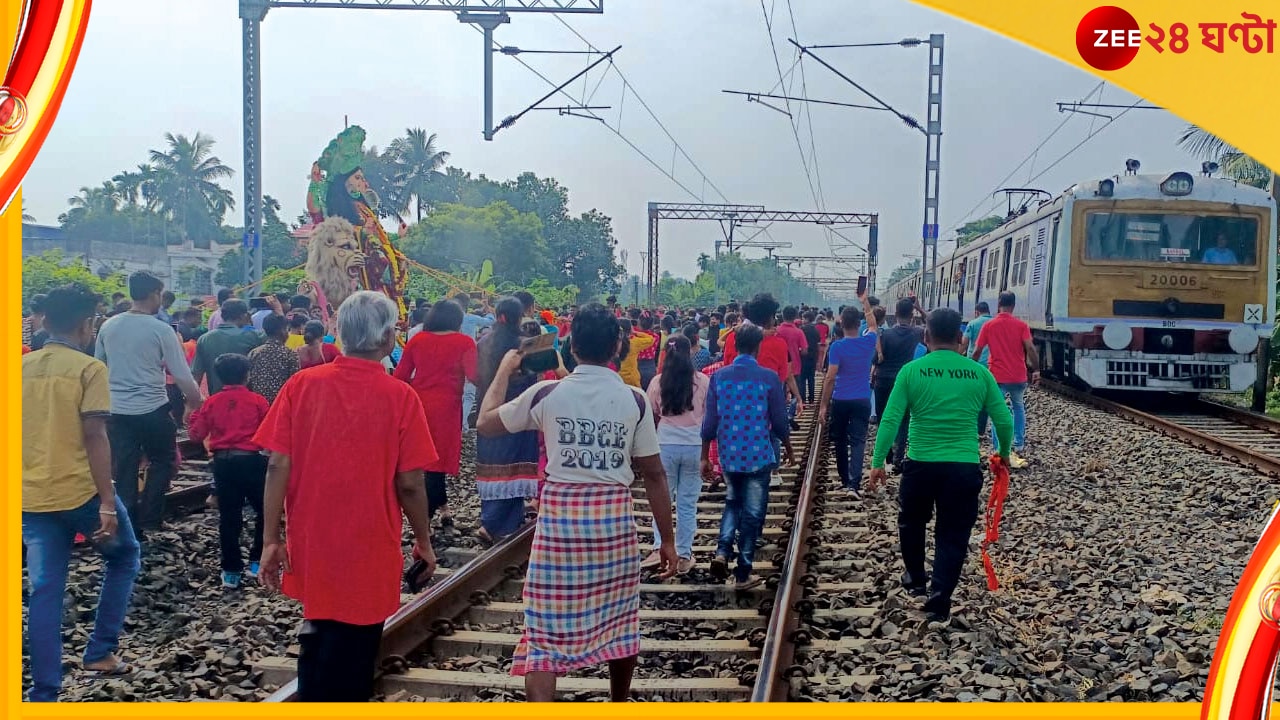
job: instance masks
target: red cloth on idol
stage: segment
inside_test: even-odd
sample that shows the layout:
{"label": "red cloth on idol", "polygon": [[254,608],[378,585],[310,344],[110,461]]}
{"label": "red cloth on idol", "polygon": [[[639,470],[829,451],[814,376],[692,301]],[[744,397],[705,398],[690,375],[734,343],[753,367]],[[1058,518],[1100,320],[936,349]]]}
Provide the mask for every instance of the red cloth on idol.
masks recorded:
{"label": "red cloth on idol", "polygon": [[475,341],[460,332],[439,334],[424,330],[415,335],[406,345],[393,375],[398,379],[408,382],[417,392],[423,407],[431,437],[439,459],[425,469],[430,472],[441,472],[456,476],[459,472],[462,443],[462,398],[465,381],[477,382],[477,347]]}
{"label": "red cloth on idol", "polygon": [[254,452],[262,449],[253,439],[268,411],[270,405],[263,396],[250,390],[245,385],[224,385],[222,391],[209,397],[203,405],[191,415],[188,433],[190,439],[202,443],[207,439],[206,447],[211,451],[224,450],[240,450]]}
{"label": "red cloth on idol", "polygon": [[287,548],[291,569],[283,575],[283,592],[302,602],[304,618],[367,625],[381,623],[398,609],[403,561],[401,548],[402,512],[395,490],[396,473],[422,470],[438,460],[417,392],[389,375],[381,363],[341,355],[334,362],[295,374],[286,382],[254,439],[266,449],[290,457],[290,475],[285,501]]}

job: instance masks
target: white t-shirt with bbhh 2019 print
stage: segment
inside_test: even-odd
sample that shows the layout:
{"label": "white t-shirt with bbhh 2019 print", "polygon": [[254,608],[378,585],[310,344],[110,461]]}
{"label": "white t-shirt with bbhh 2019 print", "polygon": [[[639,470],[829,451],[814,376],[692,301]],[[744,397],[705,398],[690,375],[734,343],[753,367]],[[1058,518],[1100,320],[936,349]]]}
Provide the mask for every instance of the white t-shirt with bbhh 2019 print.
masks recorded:
{"label": "white t-shirt with bbhh 2019 print", "polygon": [[539,382],[514,399],[499,408],[499,416],[508,432],[541,431],[546,447],[548,480],[566,483],[591,483],[612,482],[629,487],[635,480],[630,458],[658,455],[660,451],[653,413],[646,398],[640,391],[625,384],[617,373],[604,367],[579,364],[565,379]]}

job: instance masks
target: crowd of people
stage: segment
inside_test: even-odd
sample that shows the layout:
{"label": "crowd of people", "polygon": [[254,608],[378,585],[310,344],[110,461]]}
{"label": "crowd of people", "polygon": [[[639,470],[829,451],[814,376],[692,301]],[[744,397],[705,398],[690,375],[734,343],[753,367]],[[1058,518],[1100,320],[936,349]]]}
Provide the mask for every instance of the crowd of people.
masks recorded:
{"label": "crowd of people", "polygon": [[[666,578],[691,572],[697,504],[706,487],[724,490],[719,539],[708,572],[746,591],[762,583],[752,566],[777,468],[792,459],[791,434],[807,403],[828,417],[839,477],[850,499],[861,498],[868,427],[880,421],[868,487],[884,482],[886,458],[902,472],[899,516],[907,592],[925,596],[929,620],[947,621],[982,483],[978,441],[990,418],[999,455],[1016,460],[1026,436],[1023,396],[1035,356],[1026,325],[1013,316],[1014,297],[1003,293],[996,318],[980,313],[966,328],[953,310],[924,314],[912,300],[898,303],[891,328],[874,297],[852,308],[781,307],[769,293],[715,308],[624,307],[615,302],[540,309],[530,293],[486,299],[464,294],[414,304],[405,334],[397,305],[379,292],[356,292],[331,313],[302,295],[240,297],[225,289],[207,314],[197,300],[179,313],[160,279],[141,271],[128,278],[129,300],[104,301],[81,286],[65,286],[33,298],[23,337],[23,532],[31,590],[28,628],[34,700],[56,701],[61,683],[61,603],[76,535],[84,536],[106,559],[95,629],[83,657],[85,670],[116,676],[132,670],[116,653],[126,609],[149,533],[161,526],[166,492],[177,468],[179,429],[211,455],[223,588],[234,593],[248,578],[302,601],[298,687],[302,700],[368,700],[383,621],[397,610],[404,567],[402,530],[405,519],[414,537],[411,555],[424,577],[435,569],[431,526],[453,524],[447,479],[460,473],[465,433],[476,430],[475,485],[481,508],[477,538],[499,543],[535,519],[525,590],[525,630],[513,660],[530,700],[552,700],[557,675],[607,662],[614,700],[627,699],[639,645],[639,581],[643,570]],[[641,478],[653,513],[653,551],[643,558],[634,526],[630,485]],[[924,576],[925,524],[937,509],[936,549],[931,589]],[[255,512],[247,553],[242,540],[245,504]]]}

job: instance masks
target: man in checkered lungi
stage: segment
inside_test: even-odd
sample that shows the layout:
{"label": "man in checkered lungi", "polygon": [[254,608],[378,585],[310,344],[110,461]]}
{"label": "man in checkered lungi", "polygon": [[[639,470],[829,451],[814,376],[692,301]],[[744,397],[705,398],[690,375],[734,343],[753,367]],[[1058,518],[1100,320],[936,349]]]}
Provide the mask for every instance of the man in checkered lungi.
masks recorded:
{"label": "man in checkered lungi", "polygon": [[[478,433],[489,435],[540,430],[546,445],[546,474],[524,588],[525,631],[514,653],[512,674],[524,676],[527,700],[537,703],[554,700],[557,677],[580,668],[608,662],[612,701],[627,701],[639,651],[640,557],[630,486],[639,472],[649,498],[671,498],[659,453],[654,415],[644,394],[628,385],[606,365],[620,350],[619,324],[612,312],[594,303],[581,309],[573,318],[570,336],[572,353],[578,365],[565,379],[539,382],[505,405],[508,378],[519,369],[523,359],[518,350],[508,352],[485,396],[477,424]],[[673,576],[677,566],[670,502],[650,502],[661,541],[659,573],[663,579]]]}

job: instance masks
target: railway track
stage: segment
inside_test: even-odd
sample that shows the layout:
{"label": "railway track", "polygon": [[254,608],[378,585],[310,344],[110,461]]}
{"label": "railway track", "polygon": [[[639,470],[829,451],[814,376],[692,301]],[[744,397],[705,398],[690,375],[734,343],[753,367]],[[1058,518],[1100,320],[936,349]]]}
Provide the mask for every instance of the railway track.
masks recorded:
{"label": "railway track", "polygon": [[[826,463],[822,428],[813,409],[807,409],[792,437],[800,467],[780,468],[771,485],[762,547],[757,548],[755,569],[766,583],[742,593],[710,577],[707,566],[714,553],[725,493],[704,491],[699,501],[694,553],[698,566],[689,575],[662,583],[646,572],[641,585],[641,654],[631,692],[634,698],[673,701],[766,701],[780,699],[798,647],[840,651],[843,641],[810,639],[798,625],[808,593],[863,588],[857,580],[812,584],[809,568],[823,565],[810,551],[815,534],[852,549],[862,514],[854,504],[817,496],[815,490],[833,471]],[[377,692],[385,696],[467,701],[523,698],[523,679],[509,674],[511,656],[523,628],[522,583],[534,531],[532,525],[479,555],[446,550],[442,564],[461,563],[460,567],[438,569],[433,585],[417,596],[409,596],[384,628]],[[296,700],[296,660],[274,656],[255,663],[262,684],[280,687],[266,702]],[[607,671],[601,667],[559,679],[559,697],[578,700],[608,697]],[[652,542],[652,514],[641,484],[633,486],[637,531],[646,554]]]}
{"label": "railway track", "polygon": [[1203,399],[1156,403],[1150,407],[1142,408],[1092,394],[1057,382],[1044,380],[1041,385],[1058,394],[1115,414],[1157,431],[1184,441],[1273,477],[1280,477],[1280,420],[1239,408]]}

